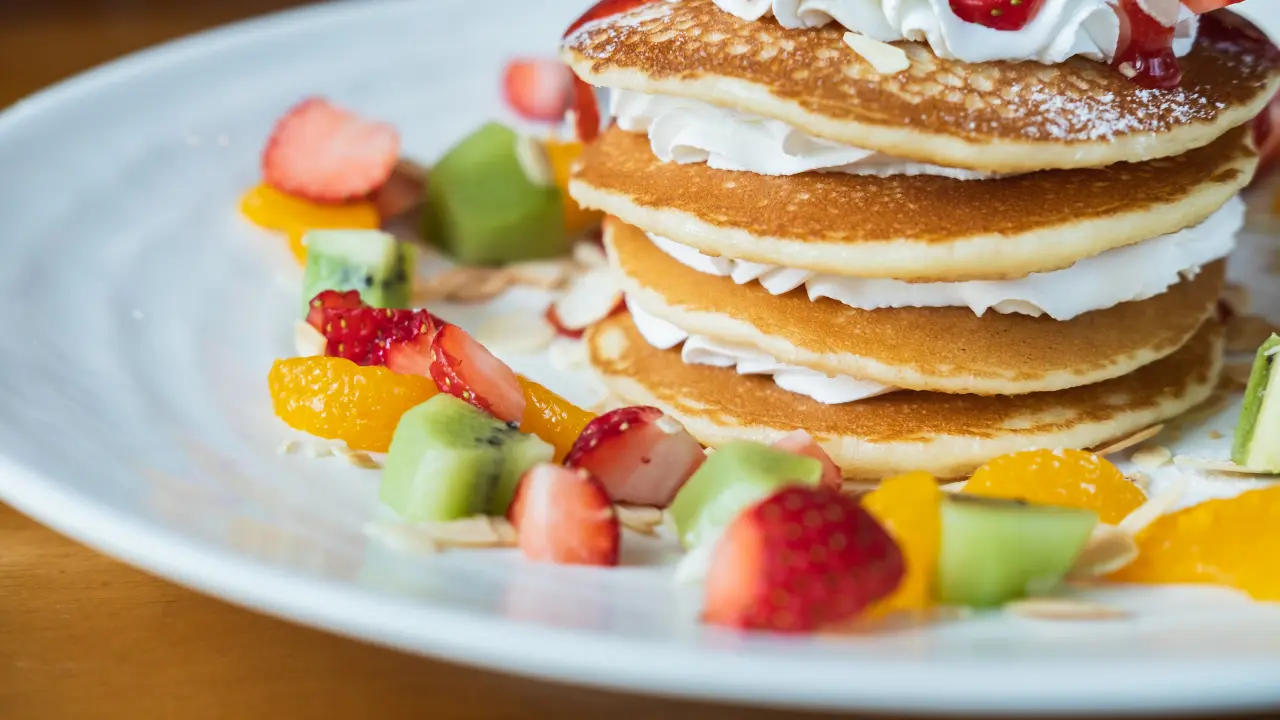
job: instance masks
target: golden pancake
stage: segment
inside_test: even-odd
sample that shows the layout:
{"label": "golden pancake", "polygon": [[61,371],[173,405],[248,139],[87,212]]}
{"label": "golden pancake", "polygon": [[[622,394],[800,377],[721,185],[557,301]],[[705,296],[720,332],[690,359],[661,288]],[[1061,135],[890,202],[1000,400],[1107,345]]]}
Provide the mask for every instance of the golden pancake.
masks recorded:
{"label": "golden pancake", "polygon": [[801,288],[776,297],[757,283],[739,285],[729,278],[706,275],[683,265],[660,250],[639,230],[610,218],[606,225],[605,246],[629,303],[694,335],[755,349],[783,362],[896,387],[938,392],[1007,395],[1050,391],[1096,383],[1126,374],[1177,351],[1215,311],[1223,283],[1225,260],[1206,266],[1193,280],[1180,282],[1163,295],[1081,315],[1068,321],[991,312],[979,317],[966,307],[855,309],[830,299],[811,300]]}
{"label": "golden pancake", "polygon": [[1199,224],[1239,192],[1251,177],[1258,161],[1243,128],[1207,147],[1177,157],[1099,169],[1042,172],[995,180],[964,181],[932,176],[877,177],[818,173],[779,177],[711,169],[704,164],[682,165],[661,162],[652,153],[645,137],[613,129],[587,149],[569,191],[583,206],[599,209],[639,228],[714,255],[840,275],[938,281],[1011,278],[1068,267],[1080,259]]}
{"label": "golden pancake", "polygon": [[1181,87],[1167,91],[1141,88],[1107,65],[1079,58],[1057,65],[999,62],[971,64],[937,58],[925,44],[898,43],[911,60],[908,70],[884,76],[845,44],[841,27],[788,31],[771,19],[747,22],[718,9],[711,0],[685,0],[679,3],[658,3],[585,26],[566,40],[563,55],[582,79],[594,85],[653,94],[686,97],[783,121],[808,133],[843,144],[934,164],[998,172],[1026,172],[1044,169],[1091,167],[1177,155],[1207,144],[1257,115],[1280,83],[1280,60],[1274,52],[1242,52],[1202,31],[1217,19],[1202,18],[1202,30],[1193,50],[1179,61],[1185,71]]}
{"label": "golden pancake", "polygon": [[904,391],[843,405],[824,405],[777,387],[766,377],[737,375],[733,370],[683,364],[679,350],[657,350],[644,342],[629,315],[614,316],[587,333],[591,361],[613,393],[629,403],[657,406],[683,423],[701,442],[714,447],[737,439],[770,443],[799,428],[811,432],[850,478],[877,479],[920,469],[942,477],[962,477],[995,456],[1032,448],[1092,448],[1180,414],[1209,397],[1221,368],[1222,330],[1211,321],[1181,350],[1132,374],[1102,383],[1063,391],[1011,397],[987,397]]}

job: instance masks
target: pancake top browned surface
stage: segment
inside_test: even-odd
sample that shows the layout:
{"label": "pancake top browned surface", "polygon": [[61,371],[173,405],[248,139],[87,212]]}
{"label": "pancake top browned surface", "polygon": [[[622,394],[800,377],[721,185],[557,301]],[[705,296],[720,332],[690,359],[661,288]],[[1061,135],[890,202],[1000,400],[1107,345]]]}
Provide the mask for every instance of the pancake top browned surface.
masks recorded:
{"label": "pancake top browned surface", "polygon": [[620,314],[594,327],[588,338],[592,363],[603,374],[631,379],[668,404],[689,415],[707,418],[719,424],[787,430],[804,429],[819,437],[855,437],[878,443],[919,441],[923,443],[942,435],[983,438],[1064,431],[1085,423],[1107,422],[1122,413],[1166,405],[1211,382],[1222,333],[1220,326],[1210,322],[1181,350],[1132,374],[1101,383],[1056,392],[1006,397],[990,397],[903,391],[844,405],[824,405],[776,386],[768,377],[740,375],[722,368],[684,364],[678,350],[657,350],[646,343],[629,315]]}
{"label": "pancake top browned surface", "polygon": [[1082,376],[1142,356],[1142,362],[1170,353],[1191,336],[1215,307],[1223,282],[1225,262],[1220,260],[1204,268],[1193,280],[1181,282],[1160,296],[1085,314],[1064,322],[1045,317],[989,312],[979,318],[967,307],[855,309],[830,299],[811,300],[802,288],[776,297],[756,282],[738,286],[731,278],[711,276],[689,268],[662,252],[640,230],[611,219],[605,235],[611,261],[628,281],[661,297],[664,303],[686,312],[711,313],[736,320],[812,353],[853,355],[939,377],[998,378],[1012,382],[1035,380],[1051,375]]}
{"label": "pancake top browned surface", "polygon": [[1045,171],[995,180],[966,181],[934,176],[871,177],[836,173],[812,173],[782,177],[716,170],[705,165],[664,163],[653,155],[646,137],[613,128],[587,149],[574,179],[603,191],[628,197],[629,201],[648,209],[679,211],[717,227],[743,230],[753,236],[808,243],[871,243],[899,241],[942,243],[993,234],[1009,237],[1171,205],[1213,184],[1224,184],[1223,201],[1251,176],[1256,157],[1247,140],[1247,129],[1236,129],[1209,146],[1176,157],[1090,169]]}
{"label": "pancake top browned surface", "polygon": [[650,6],[584,27],[566,40],[566,50],[586,62],[594,75],[616,70],[635,71],[651,79],[730,78],[764,88],[775,97],[832,120],[910,128],[975,140],[1015,139],[1053,144],[1103,141],[1133,134],[1163,133],[1188,124],[1214,122],[1225,110],[1257,100],[1280,67],[1277,55],[1240,53],[1202,32],[1192,51],[1180,60],[1185,74],[1179,89],[1155,90],[1139,87],[1105,64],[1078,58],[1056,65],[998,62],[971,64],[937,58],[925,44],[899,43],[911,60],[911,68],[895,75],[882,75],[843,42],[844,29],[833,24],[819,29],[787,30],[772,19],[747,22],[717,8],[711,0],[686,0]]}

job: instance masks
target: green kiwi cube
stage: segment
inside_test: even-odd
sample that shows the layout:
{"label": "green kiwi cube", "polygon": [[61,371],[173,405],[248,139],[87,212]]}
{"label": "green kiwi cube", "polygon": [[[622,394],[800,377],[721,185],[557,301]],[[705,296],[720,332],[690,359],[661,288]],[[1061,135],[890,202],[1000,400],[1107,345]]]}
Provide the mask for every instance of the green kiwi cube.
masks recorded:
{"label": "green kiwi cube", "polygon": [[682,545],[691,549],[717,538],[728,524],[745,508],[771,495],[784,487],[795,485],[818,486],[822,475],[822,465],[818,460],[753,442],[734,442],[726,445],[713,452],[680,490],[670,508]]}
{"label": "green kiwi cube", "polygon": [[408,308],[411,303],[411,279],[414,268],[414,249],[387,233],[375,230],[312,230],[303,237],[308,250],[303,282],[303,297],[304,315],[311,300],[325,290],[345,291],[357,290],[366,304],[374,307],[395,309]]}
{"label": "green kiwi cube", "polygon": [[530,168],[530,164],[546,165],[545,151],[535,142],[498,123],[488,123],[453,147],[433,168],[424,210],[424,233],[427,239],[465,265],[489,265],[555,257],[567,253],[570,241],[564,226],[564,202],[561,189],[555,185],[545,167]]}
{"label": "green kiwi cube", "polygon": [[1257,351],[1246,390],[1244,405],[1235,431],[1232,458],[1235,463],[1259,472],[1280,473],[1280,360],[1280,335],[1273,334]]}

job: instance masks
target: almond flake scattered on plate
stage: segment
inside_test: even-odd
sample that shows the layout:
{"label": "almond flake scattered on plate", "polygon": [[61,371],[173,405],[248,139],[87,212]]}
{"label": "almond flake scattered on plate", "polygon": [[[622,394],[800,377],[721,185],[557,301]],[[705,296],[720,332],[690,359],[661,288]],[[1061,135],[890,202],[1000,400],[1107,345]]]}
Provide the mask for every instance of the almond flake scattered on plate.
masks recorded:
{"label": "almond flake scattered on plate", "polygon": [[592,269],[575,279],[571,285],[566,295],[555,303],[554,308],[561,325],[567,330],[574,331],[583,330],[603,320],[617,310],[623,301],[623,293],[611,271],[606,267]]}
{"label": "almond flake scattered on plate", "polygon": [[596,242],[583,240],[576,243],[573,248],[572,255],[574,261],[588,270],[608,267],[607,257],[601,246]]}
{"label": "almond flake scattered on plate", "polygon": [[282,442],[277,449],[277,453],[281,455],[287,455],[295,453],[298,448],[298,441],[290,439]]}
{"label": "almond flake scattered on plate", "polygon": [[664,513],[659,508],[641,506],[621,505],[614,506],[620,524],[627,529],[646,535],[655,535],[658,528],[662,525]]}
{"label": "almond flake scattered on plate", "polygon": [[527,261],[510,265],[506,268],[511,274],[513,283],[548,290],[558,289],[564,286],[570,274],[570,270],[565,261],[559,260],[545,260],[543,261]]}
{"label": "almond flake scattered on plate", "polygon": [[1162,492],[1149,500],[1131,513],[1120,522],[1117,527],[1135,537],[1144,529],[1175,506],[1182,498],[1190,487],[1190,479],[1184,476],[1180,476]]}
{"label": "almond flake scattered on plate", "polygon": [[1108,620],[1128,617],[1128,613],[1118,608],[1082,600],[1063,598],[1031,598],[1007,604],[1003,609],[1008,613],[1027,619],[1076,621],[1085,620]]}
{"label": "almond flake scattered on plate", "polygon": [[361,469],[368,469],[372,470],[381,469],[382,466],[366,452],[353,450],[346,446],[339,445],[332,448],[332,453],[345,460],[350,464]]}
{"label": "almond flake scattered on plate", "polygon": [[1132,462],[1140,467],[1147,469],[1154,469],[1165,466],[1172,461],[1173,455],[1171,451],[1166,447],[1159,445],[1154,445],[1141,448],[1134,452],[1131,458]]}
{"label": "almond flake scattered on plate", "polygon": [[540,352],[548,347],[556,337],[556,331],[546,320],[543,314],[523,311],[489,317],[477,331],[475,337],[481,344],[497,352],[521,355],[528,355]]}
{"label": "almond flake scattered on plate", "polygon": [[1267,477],[1276,477],[1275,473],[1251,469],[1237,464],[1229,460],[1216,460],[1184,456],[1173,457],[1173,462],[1176,466],[1205,471]]}
{"label": "almond flake scattered on plate", "polygon": [[1104,576],[1125,567],[1138,557],[1139,549],[1133,534],[1118,526],[1100,524],[1095,529],[1088,543],[1077,558],[1068,575],[1070,579],[1090,579]]}
{"label": "almond flake scattered on plate", "polygon": [[1102,457],[1118,453],[1141,444],[1157,436],[1164,428],[1164,424],[1158,424],[1139,431],[1123,439],[1116,441],[1102,449],[1096,450],[1095,454]]}
{"label": "almond flake scattered on plate", "polygon": [[514,529],[506,519],[478,516],[449,522],[421,523],[414,526],[429,536],[439,547],[470,548],[493,548],[514,547],[516,543],[516,534]]}

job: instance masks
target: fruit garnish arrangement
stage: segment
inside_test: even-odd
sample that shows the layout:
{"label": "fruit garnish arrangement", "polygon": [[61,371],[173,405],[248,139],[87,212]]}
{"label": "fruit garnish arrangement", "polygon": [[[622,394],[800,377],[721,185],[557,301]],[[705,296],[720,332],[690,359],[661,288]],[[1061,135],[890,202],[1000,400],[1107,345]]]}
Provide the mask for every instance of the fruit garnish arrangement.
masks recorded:
{"label": "fruit garnish arrangement", "polygon": [[[246,192],[240,209],[255,225],[284,234],[303,269],[296,356],[275,361],[267,378],[276,415],[295,430],[342,444],[342,453],[380,474],[380,498],[397,521],[371,524],[371,533],[402,548],[513,548],[533,562],[612,568],[619,565],[621,544],[656,535],[686,551],[673,573],[676,581],[701,584],[703,622],[734,628],[796,633],[869,627],[893,617],[925,622],[951,608],[1000,608],[1035,617],[1109,618],[1115,613],[1070,598],[1076,589],[1106,583],[1207,583],[1236,588],[1261,601],[1280,599],[1280,484],[1180,509],[1180,487],[1152,495],[1100,453],[1036,448],[994,459],[963,482],[946,484],[922,472],[891,478],[870,489],[849,487],[817,440],[801,430],[770,445],[742,441],[706,449],[676,421],[653,407],[583,409],[509,367],[485,342],[419,304],[421,256],[440,252],[471,274],[435,299],[487,299],[473,287],[501,273],[562,294],[544,310],[532,314],[568,343],[622,304],[592,238],[602,218],[579,209],[564,189],[581,141],[531,137],[492,122],[455,144],[429,171],[401,158],[398,130],[316,97],[290,109],[278,123],[262,155],[262,183]],[[509,103],[524,120],[555,127],[566,121],[588,139],[598,130],[599,113],[558,60],[513,60],[502,81]],[[1256,352],[1232,459],[1238,467],[1280,474],[1280,337],[1272,335]],[[1040,2],[1013,3],[1006,13],[977,0],[951,0],[977,22],[1007,24],[1033,14]],[[1168,70],[1163,55],[1139,51],[1138,78],[1157,82]],[[1260,144],[1270,149],[1275,134],[1259,125]]]}

